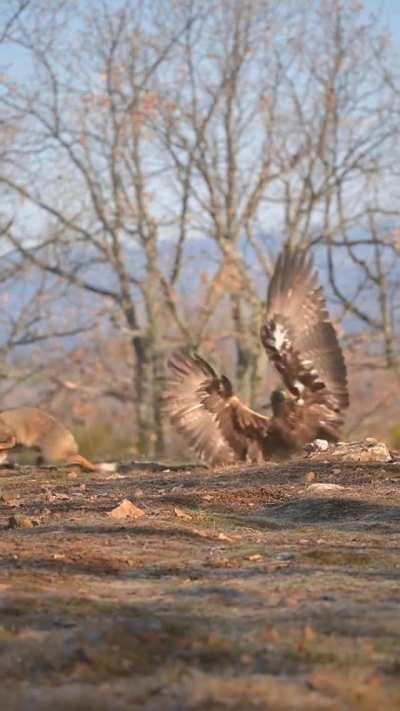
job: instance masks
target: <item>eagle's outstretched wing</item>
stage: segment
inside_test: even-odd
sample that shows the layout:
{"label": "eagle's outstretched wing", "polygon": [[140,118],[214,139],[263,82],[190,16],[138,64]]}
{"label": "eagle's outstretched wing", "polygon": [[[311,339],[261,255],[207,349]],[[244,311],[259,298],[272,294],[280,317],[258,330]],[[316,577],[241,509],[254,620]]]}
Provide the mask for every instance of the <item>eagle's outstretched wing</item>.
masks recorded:
{"label": "eagle's outstretched wing", "polygon": [[219,376],[207,362],[198,355],[191,356],[175,353],[169,361],[170,375],[166,392],[163,398],[163,405],[172,423],[201,457],[215,464],[227,464],[245,460],[249,449],[254,441],[262,442],[266,435],[269,419],[245,406],[233,393],[232,386],[227,376]]}
{"label": "eagle's outstretched wing", "polygon": [[[325,301],[312,260],[303,249],[286,246],[278,259],[269,285],[266,310],[260,334],[262,342],[271,360],[279,372],[288,390],[297,397],[303,397],[303,393],[308,394],[308,398],[335,413],[339,413],[348,406],[347,374],[344,358],[334,327],[330,321]],[[335,424],[339,424],[339,420],[336,416]]]}

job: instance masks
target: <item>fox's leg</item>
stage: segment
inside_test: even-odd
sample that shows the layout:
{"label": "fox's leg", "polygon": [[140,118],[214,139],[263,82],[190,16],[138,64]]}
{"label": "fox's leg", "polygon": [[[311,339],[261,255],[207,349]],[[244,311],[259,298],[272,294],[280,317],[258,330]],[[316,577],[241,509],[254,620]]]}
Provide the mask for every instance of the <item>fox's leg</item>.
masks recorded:
{"label": "fox's leg", "polygon": [[83,469],[87,471],[97,471],[97,467],[92,463],[81,455],[78,454],[68,459],[68,464],[77,464]]}

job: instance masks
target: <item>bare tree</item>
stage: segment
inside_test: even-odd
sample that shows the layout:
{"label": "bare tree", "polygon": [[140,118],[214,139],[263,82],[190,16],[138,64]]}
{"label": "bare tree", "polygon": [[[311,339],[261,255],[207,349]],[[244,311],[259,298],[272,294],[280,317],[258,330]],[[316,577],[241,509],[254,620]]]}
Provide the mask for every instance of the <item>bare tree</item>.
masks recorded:
{"label": "bare tree", "polygon": [[162,424],[159,405],[163,359],[161,318],[162,314],[160,231],[168,221],[158,208],[155,196],[161,185],[162,169],[152,146],[152,119],[160,99],[155,78],[183,29],[178,25],[173,36],[155,36],[164,16],[163,3],[143,3],[133,6],[127,1],[116,9],[113,4],[97,6],[90,17],[80,13],[81,31],[75,35],[70,28],[61,38],[56,31],[70,19],[66,8],[49,8],[43,32],[43,16],[19,27],[19,44],[34,62],[35,78],[31,85],[10,85],[2,103],[20,130],[20,140],[6,156],[7,172],[3,175],[2,184],[38,209],[42,220],[40,233],[32,236],[10,228],[7,237],[22,259],[78,288],[107,301],[114,323],[122,323],[129,336],[134,355],[133,399],[136,404],[137,446],[143,450],[155,431],[157,448],[162,448]]}
{"label": "bare tree", "polygon": [[[187,24],[187,29],[179,44],[180,53],[173,82],[167,87],[170,103],[163,117],[161,137],[170,162],[176,194],[178,237],[171,278],[173,284],[189,237],[200,234],[214,244],[221,262],[204,300],[203,311],[191,335],[195,343],[201,340],[216,303],[216,296],[229,294],[233,325],[232,332],[237,352],[237,380],[248,396],[253,397],[259,383],[257,372],[258,344],[256,325],[261,304],[258,275],[268,279],[272,258],[283,238],[325,247],[328,274],[334,294],[349,319],[394,338],[393,325],[388,325],[389,282],[383,278],[384,255],[392,246],[378,235],[371,221],[372,207],[375,215],[383,209],[382,186],[395,181],[398,129],[398,101],[388,78],[388,68],[394,64],[387,36],[375,33],[375,18],[367,19],[359,7],[328,0],[322,3],[273,3],[250,0],[246,2],[207,2],[210,12]],[[365,302],[366,289],[379,288],[381,317],[374,318],[373,295]],[[344,250],[352,276],[343,287],[341,276]],[[180,2],[177,12],[192,16],[194,4]],[[377,269],[364,270],[365,264],[374,259]]]}
{"label": "bare tree", "polygon": [[19,265],[29,264],[73,293],[85,294],[84,307],[102,315],[109,338],[122,336],[128,342],[131,383],[106,381],[102,391],[134,402],[137,449],[163,449],[164,436],[160,405],[166,352],[175,344],[213,348],[215,342],[234,355],[235,378],[243,395],[253,402],[259,396],[263,361],[258,338],[258,322],[272,262],[283,240],[301,241],[316,249],[326,272],[338,314],[355,342],[361,331],[373,334],[388,367],[396,366],[398,347],[398,246],[395,235],[398,213],[388,195],[395,190],[397,174],[399,91],[391,44],[357,3],[255,0],[185,0],[54,3],[41,0],[12,15],[12,41],[29,61],[33,71],[4,79],[0,110],[13,138],[3,143],[0,179],[13,225],[3,233],[3,242],[19,256]]}

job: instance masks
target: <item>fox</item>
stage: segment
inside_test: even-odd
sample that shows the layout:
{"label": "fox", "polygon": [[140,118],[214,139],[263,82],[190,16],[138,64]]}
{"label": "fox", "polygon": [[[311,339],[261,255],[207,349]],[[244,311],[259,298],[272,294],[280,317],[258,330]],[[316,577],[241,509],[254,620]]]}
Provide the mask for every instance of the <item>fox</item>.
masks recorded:
{"label": "fox", "polygon": [[58,420],[41,409],[33,407],[19,407],[0,411],[0,450],[9,450],[15,447],[20,446],[36,449],[40,452],[41,458],[45,463],[58,464],[62,463],[80,466],[84,471],[97,471],[97,467],[79,453],[78,445],[72,433]]}

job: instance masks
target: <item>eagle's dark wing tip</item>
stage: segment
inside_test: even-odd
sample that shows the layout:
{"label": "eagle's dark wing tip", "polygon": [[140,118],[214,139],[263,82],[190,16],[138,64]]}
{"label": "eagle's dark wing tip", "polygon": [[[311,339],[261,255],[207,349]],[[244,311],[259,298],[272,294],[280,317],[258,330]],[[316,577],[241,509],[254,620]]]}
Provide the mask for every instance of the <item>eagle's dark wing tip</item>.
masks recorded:
{"label": "eagle's dark wing tip", "polygon": [[268,354],[290,391],[299,397],[301,390],[298,385],[305,387],[308,392],[326,392],[326,403],[337,411],[346,408],[349,403],[346,364],[336,331],[330,319],[322,287],[310,252],[302,245],[293,246],[286,244],[278,257],[268,290],[267,307],[260,335]]}
{"label": "eagle's dark wing tip", "polygon": [[191,373],[201,372],[205,377],[217,378],[217,375],[212,366],[195,351],[189,355],[186,351],[180,350],[182,351],[174,351],[170,356],[167,362],[168,369],[175,375],[188,375]]}

